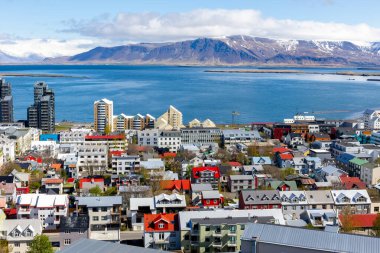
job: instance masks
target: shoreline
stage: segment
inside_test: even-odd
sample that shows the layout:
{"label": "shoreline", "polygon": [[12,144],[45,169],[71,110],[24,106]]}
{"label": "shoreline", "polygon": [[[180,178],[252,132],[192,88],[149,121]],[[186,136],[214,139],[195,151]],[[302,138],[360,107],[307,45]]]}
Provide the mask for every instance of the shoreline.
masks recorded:
{"label": "shoreline", "polygon": [[82,76],[76,76],[57,74],[36,74],[24,73],[26,74],[20,73],[0,73],[0,77],[39,77],[56,78],[81,78],[85,79],[90,77]]}

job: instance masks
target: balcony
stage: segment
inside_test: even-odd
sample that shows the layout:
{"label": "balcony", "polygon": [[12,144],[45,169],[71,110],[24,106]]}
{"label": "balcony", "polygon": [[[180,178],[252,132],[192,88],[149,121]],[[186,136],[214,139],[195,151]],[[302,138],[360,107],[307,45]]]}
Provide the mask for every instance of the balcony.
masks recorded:
{"label": "balcony", "polygon": [[31,209],[27,208],[19,208],[18,210],[18,214],[30,214]]}
{"label": "balcony", "polygon": [[215,237],[221,237],[222,235],[221,230],[216,230],[213,235]]}
{"label": "balcony", "polygon": [[218,248],[222,248],[222,242],[220,241],[215,242],[215,240],[212,244],[212,247]]}
{"label": "balcony", "polygon": [[231,231],[230,229],[228,232],[229,237],[230,236],[236,236],[236,230]]}
{"label": "balcony", "polygon": [[168,239],[156,239],[151,241],[153,242],[151,243],[158,244],[169,244],[170,243]]}
{"label": "balcony", "polygon": [[237,246],[236,241],[228,241],[227,246],[230,247],[236,247]]}

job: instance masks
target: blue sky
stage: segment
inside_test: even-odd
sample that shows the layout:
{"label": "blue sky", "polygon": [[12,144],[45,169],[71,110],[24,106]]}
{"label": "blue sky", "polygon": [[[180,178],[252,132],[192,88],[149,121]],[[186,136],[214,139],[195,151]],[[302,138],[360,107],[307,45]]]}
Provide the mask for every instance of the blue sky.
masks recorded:
{"label": "blue sky", "polygon": [[99,44],[104,45],[113,45],[145,41],[169,41],[206,36],[217,36],[230,35],[235,32],[248,35],[286,39],[346,40],[357,41],[380,41],[380,17],[378,13],[380,6],[380,1],[376,0],[227,0],[141,0],[137,1],[121,0],[0,0],[1,17],[0,28],[0,50],[10,54],[18,54],[23,55],[34,53],[50,56],[62,55],[75,53]]}

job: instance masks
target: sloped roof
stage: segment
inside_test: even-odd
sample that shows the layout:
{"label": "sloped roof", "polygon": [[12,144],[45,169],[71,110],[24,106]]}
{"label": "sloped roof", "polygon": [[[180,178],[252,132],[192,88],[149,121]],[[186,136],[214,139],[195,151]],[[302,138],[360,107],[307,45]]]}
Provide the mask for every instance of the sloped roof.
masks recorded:
{"label": "sloped roof", "polygon": [[244,190],[240,193],[245,205],[255,204],[281,204],[280,193],[279,191],[275,190]]}
{"label": "sloped roof", "polygon": [[[161,214],[144,214],[144,224],[145,232],[166,231],[174,231],[178,229],[177,224],[177,214],[171,213],[165,213]],[[160,221],[162,221],[168,224],[168,229],[162,229],[156,230],[153,224]]]}
{"label": "sloped roof", "polygon": [[[350,214],[350,219],[354,228],[372,228],[378,214],[352,214],[351,216]],[[342,218],[342,214],[340,214],[339,217],[340,221]]]}

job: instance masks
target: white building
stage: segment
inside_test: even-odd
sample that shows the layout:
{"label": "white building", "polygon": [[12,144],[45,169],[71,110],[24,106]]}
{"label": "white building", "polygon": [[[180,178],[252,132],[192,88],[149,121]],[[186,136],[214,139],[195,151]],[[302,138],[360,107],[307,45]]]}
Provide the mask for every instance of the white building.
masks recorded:
{"label": "white building", "polygon": [[9,253],[23,253],[27,252],[29,245],[36,235],[42,234],[42,227],[40,219],[8,219],[0,222],[0,239],[8,241]]}
{"label": "white building", "polygon": [[146,130],[138,131],[137,135],[138,141],[138,145],[143,146],[158,146],[158,139],[160,132],[158,129],[144,129]]}
{"label": "white building", "polygon": [[261,141],[262,138],[257,130],[251,131],[241,130],[237,129],[235,130],[222,130],[223,140],[223,141],[225,145],[238,144],[236,143],[250,144]]}
{"label": "white building", "polygon": [[306,193],[303,191],[280,191],[280,193],[282,208],[284,215],[288,215],[289,216],[293,219],[297,219],[301,216],[299,215],[306,210],[308,206],[308,203],[306,197]]}
{"label": "white building", "polygon": [[113,130],[113,101],[111,101],[105,98],[102,99],[94,102],[94,127],[97,132],[103,133],[108,129],[111,133]]}
{"label": "white building", "polygon": [[36,194],[22,194],[17,197],[16,205],[17,211],[17,219],[37,219],[41,220],[43,228],[48,230],[51,229],[56,229],[60,222],[60,217],[68,215],[68,195],[58,195]]}
{"label": "white building", "polygon": [[209,145],[214,143],[218,143],[221,141],[222,135],[222,131],[218,128],[199,128],[196,127],[192,128],[182,128],[181,131],[181,140],[182,144],[193,144],[202,146],[203,145]]}
{"label": "white building", "polygon": [[341,210],[345,207],[349,207],[351,209],[352,213],[361,214],[365,214],[370,212],[371,200],[366,190],[332,190],[331,192],[335,205],[336,210]]}
{"label": "white building", "polygon": [[3,161],[4,163],[15,160],[16,149],[16,145],[15,141],[11,140],[5,136],[4,135],[0,135],[0,150],[2,151],[3,157]]}
{"label": "white building", "polygon": [[50,157],[55,157],[57,154],[57,152],[59,144],[58,144],[54,141],[32,141],[31,144],[31,150],[39,152],[46,152],[48,153]]}
{"label": "white building", "polygon": [[103,172],[105,172],[108,167],[108,151],[107,146],[102,145],[98,146],[92,145],[86,145],[88,144],[78,147],[78,160],[77,165],[78,175],[89,174],[89,175],[94,174],[100,174]]}
{"label": "white building", "polygon": [[68,131],[66,131],[60,132],[60,143],[63,144],[83,144],[85,140],[85,136],[89,135],[92,131],[91,129],[87,129],[83,128],[84,129],[72,129]]}
{"label": "white building", "polygon": [[378,145],[380,145],[380,131],[376,132],[373,132],[371,135],[371,143]]}
{"label": "white building", "polygon": [[139,172],[140,168],[140,157],[138,156],[130,156],[124,155],[126,156],[113,156],[112,159],[112,173],[115,174],[120,175],[120,174],[124,175],[128,175],[135,174],[135,172]]}
{"label": "white building", "polygon": [[380,129],[380,110],[367,109],[363,114],[364,127],[367,129]]}
{"label": "white building", "polygon": [[159,133],[158,140],[158,147],[161,148],[168,148],[170,152],[178,152],[181,145],[181,132],[179,131],[162,131]]}

